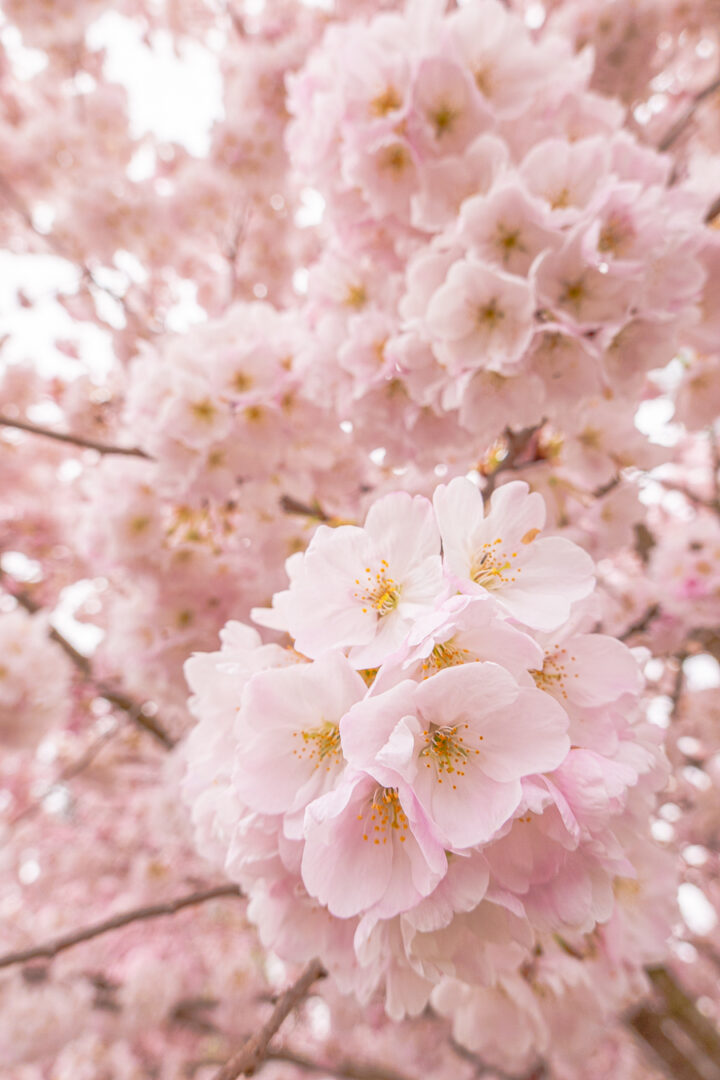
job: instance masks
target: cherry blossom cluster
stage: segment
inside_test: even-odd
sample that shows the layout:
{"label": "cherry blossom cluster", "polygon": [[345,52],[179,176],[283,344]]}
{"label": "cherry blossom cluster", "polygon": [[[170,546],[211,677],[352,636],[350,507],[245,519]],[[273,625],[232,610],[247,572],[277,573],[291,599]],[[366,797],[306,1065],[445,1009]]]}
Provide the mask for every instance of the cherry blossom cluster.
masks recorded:
{"label": "cherry blossom cluster", "polygon": [[[563,993],[574,993],[561,961],[566,937],[596,951],[596,964],[611,964],[622,941],[622,994],[662,943],[669,914],[662,906],[652,927],[637,926],[637,894],[651,894],[667,867],[660,853],[645,851],[648,812],[665,777],[662,755],[637,706],[643,682],[637,660],[625,644],[593,631],[593,562],[581,548],[561,536],[543,536],[545,502],[522,481],[509,482],[494,493],[486,513],[479,489],[466,478],[436,488],[433,500],[390,493],[372,505],[363,526],[319,527],[306,550],[286,562],[290,588],[275,595],[272,608],[254,611],[256,622],[289,635],[293,645],[262,644],[256,631],[235,622],[225,627],[221,652],[197,655],[185,665],[198,724],[188,740],[185,794],[192,807],[198,845],[250,893],[249,911],[266,943],[293,961],[320,955],[343,987],[364,998],[382,983],[390,1016],[416,1015],[431,997],[439,1010],[452,1015],[457,1037],[492,1060],[515,1067],[548,1045],[551,1023],[533,997],[532,956],[545,954]],[[537,1029],[511,1050],[502,1050],[503,1036],[487,1022],[506,997],[506,1024],[516,1024],[529,1008]]]}
{"label": "cherry blossom cluster", "polygon": [[[329,969],[273,1039],[261,1073],[270,1080],[341,1075],[419,1079],[659,1080],[658,1066],[687,1077],[720,1069],[720,918],[718,698],[720,647],[720,296],[717,0],[468,0],[322,0],[6,0],[0,32],[0,234],[4,251],[0,392],[0,917],[0,1059],[6,1080],[212,1080],[313,955]],[[181,70],[201,109],[214,96],[214,119],[188,114],[171,135],[150,107]],[[27,963],[27,950],[134,909],[131,924]],[[209,887],[213,897],[168,917],[142,913]]]}
{"label": "cherry blossom cluster", "polygon": [[[310,275],[307,313],[315,335],[305,357],[313,394],[324,393],[355,423],[356,438],[384,447],[394,460],[431,451],[449,461],[471,444],[480,457],[503,430],[549,421],[553,427],[552,457],[573,472],[573,449],[601,451],[611,472],[631,457],[633,404],[641,399],[647,371],[671,360],[681,334],[693,339],[698,315],[705,326],[706,250],[715,250],[702,227],[703,198],[686,184],[669,184],[671,161],[635,140],[628,132],[619,103],[589,91],[589,53],[573,55],[566,39],[549,31],[537,41],[500,0],[485,0],[442,14],[441,5],[420,2],[406,13],[383,14],[368,23],[335,26],[291,83],[290,103],[295,119],[287,133],[292,165],[325,197],[329,242]],[[596,442],[612,400],[615,458]],[[390,413],[403,417],[383,438],[379,421]]]}

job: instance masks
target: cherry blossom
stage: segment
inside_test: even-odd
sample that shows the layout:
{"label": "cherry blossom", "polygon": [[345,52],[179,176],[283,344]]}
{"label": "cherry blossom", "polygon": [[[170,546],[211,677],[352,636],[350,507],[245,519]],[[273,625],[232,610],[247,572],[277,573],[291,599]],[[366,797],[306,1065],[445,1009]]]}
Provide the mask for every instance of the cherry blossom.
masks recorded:
{"label": "cherry blossom", "polygon": [[517,619],[538,629],[551,629],[567,619],[572,602],[586,597],[593,587],[591,560],[576,546],[561,537],[538,538],[545,523],[544,502],[521,481],[502,486],[493,496],[486,516],[484,510],[482,495],[470,481],[458,477],[448,485],[438,488],[434,497],[442,539],[445,565],[462,592],[489,596]]}
{"label": "cherry blossom", "polygon": [[658,1080],[660,1073],[709,1077],[718,1067],[718,677],[720,608],[718,303],[720,194],[717,13],[707,0],[535,0],[262,2],[8,0],[3,9],[0,204],[4,281],[0,416],[0,735],[0,864],[3,870],[0,1057],[9,1080],[172,1080],[260,1070],[269,1077],[329,1076]]}

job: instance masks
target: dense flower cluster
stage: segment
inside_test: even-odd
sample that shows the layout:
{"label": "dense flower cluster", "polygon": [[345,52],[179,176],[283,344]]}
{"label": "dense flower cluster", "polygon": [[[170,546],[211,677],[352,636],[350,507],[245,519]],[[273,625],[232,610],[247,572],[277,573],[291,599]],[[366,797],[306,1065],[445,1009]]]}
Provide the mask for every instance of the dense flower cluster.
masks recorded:
{"label": "dense flower cluster", "polygon": [[[606,459],[601,484],[634,454],[632,417],[649,369],[664,366],[676,352],[678,336],[696,321],[706,277],[703,250],[715,250],[702,229],[703,200],[683,185],[669,186],[671,160],[638,143],[628,132],[618,103],[589,91],[589,53],[573,56],[567,40],[550,32],[534,42],[519,17],[498,0],[483,0],[443,15],[439,4],[419,4],[405,13],[383,14],[369,23],[334,26],[291,84],[290,104],[295,117],[287,136],[294,166],[325,196],[329,243],[310,275],[308,312],[316,339],[305,357],[315,393],[324,390],[353,421],[359,439],[379,440],[378,407],[402,415],[404,422],[381,439],[392,458],[432,454],[452,460],[472,447],[479,456],[504,430],[548,420],[555,429],[552,456],[577,478],[579,453]],[[613,433],[615,460],[599,432]]]}
{"label": "dense flower cluster", "polygon": [[[717,816],[720,628],[720,164],[717,0],[221,0],[6,0],[0,25],[0,218],[3,324],[0,346],[0,996],[2,1080],[212,1080],[296,977],[294,966],[318,955],[334,977],[314,982],[255,1069],[269,1080],[319,1076],[394,1076],[402,1080],[659,1080],[659,1069],[698,1079],[720,1070],[720,834]],[[81,938],[55,955],[42,945],[79,931]]]}
{"label": "dense flower cluster", "polygon": [[[185,665],[198,725],[188,741],[186,795],[192,806],[199,845],[250,893],[250,911],[265,941],[291,960],[321,956],[343,986],[365,997],[382,982],[390,1016],[420,1013],[432,992],[436,1006],[454,1017],[457,1036],[476,1050],[516,1067],[537,1050],[537,1038],[501,1054],[486,1024],[512,986],[526,986],[505,1005],[508,1023],[518,1023],[535,974],[527,966],[535,954],[556,974],[556,997],[573,996],[562,941],[592,941],[600,963],[612,964],[621,938],[626,979],[657,951],[664,932],[654,924],[639,933],[621,898],[655,888],[664,861],[645,851],[647,815],[665,775],[662,756],[636,706],[643,683],[637,661],[626,645],[593,631],[593,563],[578,546],[559,536],[544,537],[545,510],[542,497],[517,480],[496,491],[486,513],[481,493],[469,479],[457,478],[427,498],[389,493],[371,507],[363,526],[319,527],[306,550],[288,560],[289,589],[276,595],[272,609],[254,612],[257,622],[289,634],[293,646],[263,645],[252,628],[230,623],[220,653],[197,655]],[[540,1010],[541,1046],[547,1041],[550,1021]]]}

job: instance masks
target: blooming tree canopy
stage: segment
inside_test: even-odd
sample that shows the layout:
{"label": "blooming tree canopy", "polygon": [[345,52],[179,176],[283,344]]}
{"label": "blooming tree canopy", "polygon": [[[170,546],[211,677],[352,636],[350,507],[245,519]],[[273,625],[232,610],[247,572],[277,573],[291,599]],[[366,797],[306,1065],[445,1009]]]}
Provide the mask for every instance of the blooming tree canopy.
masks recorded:
{"label": "blooming tree canopy", "polygon": [[720,693],[720,37],[714,5],[703,0],[322,0],[6,0],[0,17],[2,293],[0,583],[0,1065],[7,1080],[229,1080],[245,1075],[396,1080],[652,1080],[720,1078]]}

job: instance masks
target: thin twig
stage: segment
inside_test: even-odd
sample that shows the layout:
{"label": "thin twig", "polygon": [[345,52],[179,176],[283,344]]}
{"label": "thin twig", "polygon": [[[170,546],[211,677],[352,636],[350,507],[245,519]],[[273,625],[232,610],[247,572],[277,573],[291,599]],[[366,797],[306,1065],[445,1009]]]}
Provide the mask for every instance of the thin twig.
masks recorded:
{"label": "thin twig", "polygon": [[12,428],[28,433],[58,441],[81,448],[94,450],[104,455],[116,455],[131,456],[150,460],[154,460],[151,456],[139,447],[123,447],[105,444],[79,435],[60,432],[37,425],[28,421],[10,418],[0,414],[0,427]]}
{"label": "thin twig", "polygon": [[257,1034],[249,1038],[237,1053],[232,1056],[216,1073],[214,1080],[233,1080],[242,1075],[252,1075],[267,1057],[270,1042],[286,1018],[304,999],[315,982],[326,975],[325,969],[318,959],[314,959],[307,966],[300,976],[279,999],[270,1017]]}
{"label": "thin twig", "polygon": [[[331,1075],[341,1080],[414,1080],[414,1078],[391,1068],[378,1064],[370,1064],[345,1060],[334,1064],[319,1062],[288,1049],[267,1050],[265,1062],[277,1061],[291,1064],[303,1071],[320,1073],[327,1077]],[[187,1075],[192,1076],[201,1068],[222,1064],[221,1060],[215,1057],[201,1059],[190,1063],[184,1068]]]}
{"label": "thin twig", "polygon": [[[712,507],[716,513],[720,514],[720,440],[716,435],[712,426],[709,430],[710,451],[712,475],[711,479],[713,494]],[[718,211],[720,214],[720,206]]]}
{"label": "thin twig", "polygon": [[327,1064],[319,1063],[287,1049],[279,1049],[267,1052],[266,1059],[289,1063],[304,1071],[330,1073],[343,1080],[414,1080],[405,1074],[382,1065],[368,1064],[344,1060],[335,1064]]}
{"label": "thin twig", "polygon": [[[88,657],[81,653],[55,628],[51,626],[48,631],[48,636],[59,646],[85,678],[92,678],[91,666]],[[8,589],[9,593],[23,609],[33,616],[43,609],[31,596],[20,590]],[[7,580],[7,576],[0,570],[0,575]]]}
{"label": "thin twig", "polygon": [[618,636],[620,641],[626,641],[631,637],[646,630],[652,622],[660,613],[660,603],[655,603],[648,608],[641,617],[629,626],[622,634]]}
{"label": "thin twig", "polygon": [[705,224],[711,225],[720,213],[720,195],[714,199],[714,200],[706,212],[704,219]]}
{"label": "thin twig", "polygon": [[673,1018],[716,1067],[720,1066],[720,1033],[712,1022],[700,1013],[691,997],[687,994],[672,973],[666,967],[658,966],[645,969],[654,988],[663,996],[667,1014]]}
{"label": "thin twig", "polygon": [[668,1076],[677,1080],[706,1080],[705,1075],[698,1070],[693,1062],[683,1053],[669,1036],[665,1028],[664,1017],[646,1006],[635,1011],[628,1021],[628,1025],[642,1041],[643,1046],[653,1052],[653,1064],[659,1063]]}
{"label": "thin twig", "polygon": [[622,477],[618,474],[617,474],[608,481],[594,489],[591,493],[593,498],[596,499],[602,498],[613,490],[621,483]]}
{"label": "thin twig", "polygon": [[327,523],[331,521],[330,515],[329,517],[316,501],[311,505],[303,503],[289,495],[282,495],[279,501],[281,509],[288,514],[303,516],[317,520],[323,523]]}
{"label": "thin twig", "polygon": [[[64,635],[54,627],[50,627],[48,635],[65,653],[86,681],[92,684],[100,696],[128,713],[134,723],[149,733],[167,749],[171,749],[176,745],[176,741],[158,721],[143,712],[143,703],[137,701],[107,681],[99,679],[94,675],[91,663],[88,657],[78,651]],[[42,608],[29,595],[20,590],[8,589],[8,593],[16,600],[18,604],[31,614],[37,614]],[[0,569],[0,577],[7,577]]]}
{"label": "thin twig", "polygon": [[87,768],[95,759],[106,744],[116,737],[123,728],[124,724],[118,722],[109,730],[104,732],[88,746],[81,756],[74,761],[68,763],[42,793],[29,804],[17,813],[8,823],[10,828],[14,828],[18,823],[33,815],[58,786],[73,779]]}
{"label": "thin twig", "polygon": [[671,127],[657,145],[658,151],[665,152],[673,145],[683,132],[693,117],[698,108],[707,98],[720,89],[720,77],[714,80],[695,95],[684,113]]}
{"label": "thin twig", "polygon": [[489,1073],[501,1080],[542,1080],[547,1074],[547,1066],[541,1061],[531,1067],[529,1071],[520,1076],[516,1074],[510,1074],[484,1061],[481,1057],[458,1042],[454,1037],[450,1036],[448,1044],[455,1054],[462,1060],[474,1065],[476,1070],[476,1076],[481,1077]]}
{"label": "thin twig", "polygon": [[674,717],[677,712],[684,689],[685,684],[684,663],[688,656],[684,651],[675,656],[678,665],[673,684],[673,688],[670,695],[672,705],[670,716]]}
{"label": "thin twig", "polygon": [[185,908],[203,903],[216,898],[243,895],[237,885],[225,884],[192,893],[169,902],[142,907],[116,915],[100,923],[85,927],[62,936],[52,942],[6,954],[0,958],[0,969],[41,959],[51,960],[61,952],[87,941],[121,928],[134,922],[172,915]]}
{"label": "thin twig", "polygon": [[28,208],[19,194],[5,177],[0,174],[0,194],[24,222],[25,226],[53,252],[60,257],[79,267],[82,279],[107,295],[120,305],[128,316],[149,336],[156,332],[146,326],[142,318],[131,306],[125,297],[99,281],[96,275],[88,265],[76,259],[73,253],[69,252],[59,238],[53,234],[40,231],[35,224]]}
{"label": "thin twig", "polygon": [[714,499],[709,499],[696,493],[686,486],[668,479],[653,477],[654,481],[667,491],[679,493],[690,502],[695,505],[712,510],[716,510],[716,504]]}
{"label": "thin twig", "polygon": [[167,732],[163,726],[154,718],[143,713],[143,705],[120,690],[114,688],[106,682],[93,680],[100,696],[128,713],[135,724],[149,733],[168,750],[175,748],[177,740]]}

